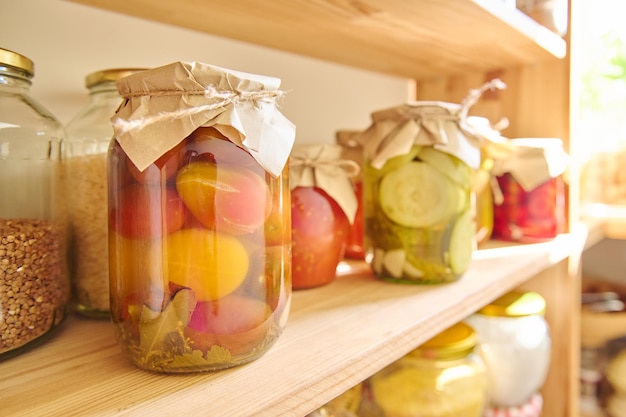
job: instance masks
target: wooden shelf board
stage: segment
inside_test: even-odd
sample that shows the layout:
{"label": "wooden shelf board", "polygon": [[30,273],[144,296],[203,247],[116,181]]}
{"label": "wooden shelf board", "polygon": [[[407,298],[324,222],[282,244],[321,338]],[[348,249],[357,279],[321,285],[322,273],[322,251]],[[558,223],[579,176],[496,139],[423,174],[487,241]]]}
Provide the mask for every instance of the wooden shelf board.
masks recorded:
{"label": "wooden shelf board", "polygon": [[417,286],[386,283],[375,279],[361,263],[352,263],[355,273],[345,272],[334,282],[324,287],[294,293],[291,312],[285,332],[265,355],[252,363],[221,372],[186,375],[155,374],[135,368],[122,355],[114,339],[112,325],[108,322],[70,317],[57,334],[43,345],[19,356],[0,363],[0,402],[3,416],[43,415],[50,416],[173,415],[276,416],[288,415],[303,416],[408,352],[443,329],[462,319],[501,294],[548,270],[579,250],[581,236],[563,235],[551,242],[490,248],[477,251],[471,269],[458,281],[447,285]]}
{"label": "wooden shelf board", "polygon": [[585,248],[591,247],[603,239],[615,239],[622,240],[626,239],[626,207],[601,204],[589,204],[581,206],[582,221],[589,229],[589,237]]}
{"label": "wooden shelf board", "polygon": [[408,2],[404,0],[358,0],[274,0],[270,2],[259,2],[255,0],[206,1],[186,0],[70,0],[77,3],[147,19],[345,65],[406,78],[421,79],[472,72],[492,71],[564,57],[567,51],[565,40],[517,10],[506,7],[501,0],[422,0]]}

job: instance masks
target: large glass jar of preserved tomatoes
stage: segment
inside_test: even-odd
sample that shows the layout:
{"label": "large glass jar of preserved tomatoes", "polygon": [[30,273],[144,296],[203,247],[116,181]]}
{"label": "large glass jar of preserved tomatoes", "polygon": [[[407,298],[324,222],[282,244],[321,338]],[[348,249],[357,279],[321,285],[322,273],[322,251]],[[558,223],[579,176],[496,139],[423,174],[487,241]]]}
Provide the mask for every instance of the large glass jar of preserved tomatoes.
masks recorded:
{"label": "large glass jar of preserved tomatoes", "polygon": [[389,365],[365,381],[360,414],[364,417],[407,417],[411,416],[430,417],[482,417],[488,404],[489,386],[484,364],[479,356],[475,352],[477,337],[473,328],[462,322],[454,325],[440,333],[397,361]]}
{"label": "large glass jar of preserved tomatoes", "polygon": [[480,139],[466,122],[468,109],[486,89],[502,86],[498,80],[487,84],[480,90],[472,91],[468,99],[461,104],[438,102],[415,102],[373,113],[373,123],[361,136],[365,157],[363,198],[364,206],[366,259],[378,278],[395,282],[412,283],[438,283],[454,281],[464,274],[470,264],[475,243],[474,211],[471,202],[472,171],[480,165]]}
{"label": "large glass jar of preserved tomatoes", "polygon": [[287,163],[295,135],[295,128],[277,109],[275,101],[281,95],[279,79],[233,71],[200,63],[178,62],[123,78],[116,83],[125,100],[113,119],[115,135],[109,150],[109,241],[111,296],[111,314],[120,344],[133,363],[144,369],[173,373],[217,370],[252,361],[265,353],[280,335],[285,324],[291,299],[290,204]]}
{"label": "large glass jar of preserved tomatoes", "polygon": [[85,78],[85,85],[89,93],[89,102],[66,126],[66,137],[64,152],[68,190],[68,204],[70,244],[70,275],[74,293],[73,310],[85,316],[109,318],[109,308],[108,244],[107,239],[108,229],[106,200],[107,196],[107,153],[112,134],[110,119],[122,100],[115,85],[115,81],[143,69],[113,68],[90,73]]}
{"label": "large glass jar of preserved tomatoes", "polygon": [[490,383],[490,401],[493,408],[521,407],[530,402],[536,405],[536,397],[545,380],[549,367],[551,356],[551,340],[549,328],[544,315],[546,306],[544,298],[537,292],[511,291],[480,309],[465,320],[477,331],[479,343],[479,351],[485,363]]}
{"label": "large glass jar of preserved tomatoes", "polygon": [[567,169],[567,157],[560,139],[522,138],[510,140],[514,150],[510,156],[495,160],[493,172],[497,179],[501,200],[494,205],[494,217],[493,238],[510,241],[531,242],[551,239],[564,232],[566,227],[565,200],[565,183],[564,174]]}
{"label": "large glass jar of preserved tomatoes", "polygon": [[350,179],[351,174],[360,169],[354,161],[341,159],[342,147],[334,144],[305,144],[295,146],[290,159],[290,170],[292,237],[292,281],[293,289],[303,289],[317,287],[328,284],[335,279],[338,264],[343,259],[351,224],[354,220],[358,204]]}
{"label": "large glass jar of preserved tomatoes", "polygon": [[67,275],[65,195],[63,181],[61,152],[63,136],[63,128],[57,119],[29,93],[34,73],[34,63],[28,58],[16,52],[0,48],[0,309],[0,358],[4,359],[24,351],[47,339],[64,319],[69,296],[69,283]]}

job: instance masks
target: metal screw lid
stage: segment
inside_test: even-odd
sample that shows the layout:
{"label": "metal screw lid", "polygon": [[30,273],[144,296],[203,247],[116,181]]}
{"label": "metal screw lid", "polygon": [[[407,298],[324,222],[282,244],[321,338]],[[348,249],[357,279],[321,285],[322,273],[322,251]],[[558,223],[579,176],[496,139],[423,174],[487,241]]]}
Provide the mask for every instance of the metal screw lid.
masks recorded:
{"label": "metal screw lid", "polygon": [[34,62],[25,56],[13,51],[4,48],[0,48],[0,64],[7,65],[26,72],[29,78],[34,76]]}
{"label": "metal screw lid", "polygon": [[106,82],[113,82],[132,74],[147,70],[144,68],[113,68],[111,69],[106,69],[93,72],[87,75],[85,79],[85,87],[90,88],[96,85]]}
{"label": "metal screw lid", "polygon": [[491,303],[480,309],[477,313],[482,315],[504,317],[520,317],[534,315],[544,315],[546,304],[545,300],[539,293],[530,291],[528,292],[516,291],[512,291],[495,300]]}

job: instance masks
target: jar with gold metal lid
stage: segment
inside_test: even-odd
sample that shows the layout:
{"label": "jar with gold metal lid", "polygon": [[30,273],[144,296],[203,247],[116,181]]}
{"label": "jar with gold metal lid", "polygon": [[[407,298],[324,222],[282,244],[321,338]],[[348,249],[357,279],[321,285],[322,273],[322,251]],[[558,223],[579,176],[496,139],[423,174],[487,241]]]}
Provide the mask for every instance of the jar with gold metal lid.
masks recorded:
{"label": "jar with gold metal lid", "polygon": [[548,371],[551,355],[551,339],[547,322],[544,317],[546,305],[544,298],[538,292],[511,291],[480,309],[465,320],[477,331],[479,343],[479,351],[487,368],[491,389],[491,405],[499,407],[513,407],[525,404],[539,391],[545,380]]}
{"label": "jar with gold metal lid", "polygon": [[99,318],[109,318],[109,289],[107,228],[107,208],[105,203],[107,196],[107,173],[106,164],[108,147],[113,133],[110,120],[122,100],[115,85],[116,80],[143,70],[135,68],[113,68],[92,72],[85,77],[85,85],[89,93],[89,101],[66,126],[66,139],[64,151],[68,187],[71,191],[68,195],[70,264],[70,275],[74,293],[73,310],[85,316]]}
{"label": "jar with gold metal lid", "polygon": [[477,341],[476,332],[467,324],[460,322],[443,331],[397,361],[389,365],[366,380],[361,408],[364,416],[393,417],[482,417],[488,403],[488,382],[483,362],[475,352]]}
{"label": "jar with gold metal lid", "polygon": [[34,63],[28,58],[16,52],[0,48],[0,195],[0,304],[0,358],[4,359],[38,344],[57,329],[65,317],[69,294],[69,283],[67,275],[65,190],[63,182],[61,151],[64,131],[58,120],[29,93],[34,75]]}

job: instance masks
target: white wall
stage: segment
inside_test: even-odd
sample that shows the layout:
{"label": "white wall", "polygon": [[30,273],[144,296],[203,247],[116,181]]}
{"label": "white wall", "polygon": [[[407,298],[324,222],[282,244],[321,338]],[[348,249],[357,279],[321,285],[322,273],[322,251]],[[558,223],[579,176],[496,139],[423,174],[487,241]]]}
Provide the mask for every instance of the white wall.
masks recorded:
{"label": "white wall", "polygon": [[370,112],[403,103],[408,96],[408,80],[354,69],[200,33],[130,17],[60,0],[0,0],[0,47],[18,52],[32,59],[37,67],[31,93],[64,123],[68,122],[87,101],[84,78],[87,73],[107,68],[122,67],[156,67],[176,61],[199,61],[236,70],[280,77],[283,81],[282,88],[289,92],[282,105],[283,112],[297,127],[297,142],[332,142],[337,129],[364,129],[370,122]]}

